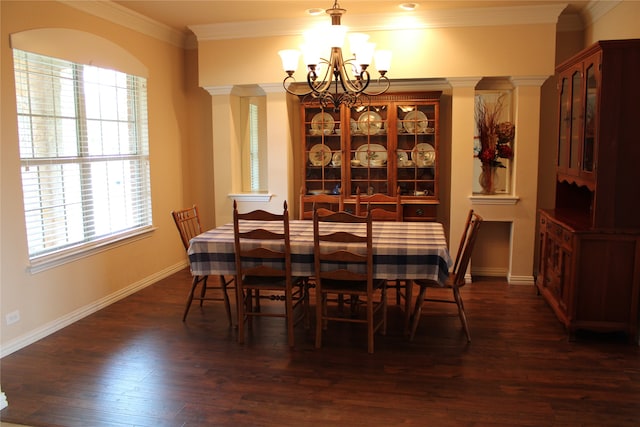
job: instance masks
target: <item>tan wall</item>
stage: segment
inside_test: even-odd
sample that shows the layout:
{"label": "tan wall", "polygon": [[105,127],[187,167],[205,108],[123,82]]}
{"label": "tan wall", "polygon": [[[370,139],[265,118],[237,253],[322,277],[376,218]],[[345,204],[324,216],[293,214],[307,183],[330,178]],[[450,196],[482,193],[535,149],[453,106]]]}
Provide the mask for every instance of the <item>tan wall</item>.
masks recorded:
{"label": "tan wall", "polygon": [[619,5],[598,19],[596,23],[588,27],[585,32],[584,45],[586,47],[599,40],[625,39],[640,38],[640,2],[636,0],[622,0]]}
{"label": "tan wall", "polygon": [[[183,151],[196,120],[188,114],[198,114],[202,90],[194,86],[195,63],[186,68],[184,50],[56,2],[23,2],[1,1],[1,106],[1,230],[1,342],[3,354],[25,344],[24,340],[46,335],[59,327],[82,316],[99,305],[106,305],[132,289],[145,286],[186,265],[186,257],[169,214],[172,209],[197,200],[209,200],[201,195],[206,180],[194,172],[190,172]],[[149,70],[148,83],[149,129],[153,210],[153,225],[158,228],[144,239],[114,247],[95,255],[35,274],[27,272],[28,260],[19,163],[13,70],[10,34],[30,29],[56,27],[82,30],[110,40],[127,50],[141,61]],[[5,313],[20,310],[21,321],[9,326],[5,325]],[[184,176],[202,185],[194,186],[193,194],[184,193]],[[200,134],[207,136],[211,125],[200,129]],[[185,68],[190,74],[190,88],[187,82]]]}
{"label": "tan wall", "polygon": [[[553,73],[554,64],[555,26],[550,24],[537,25],[410,30],[389,32],[384,31],[368,32],[381,46],[393,45],[393,57],[389,77],[393,79],[417,79],[447,77],[531,75],[548,75]],[[201,41],[198,45],[199,53],[200,85],[204,87],[281,82],[284,76],[277,50],[299,46],[302,41],[297,37],[266,37],[259,39],[248,39]],[[296,75],[298,81],[303,81],[305,77],[301,65]]]}

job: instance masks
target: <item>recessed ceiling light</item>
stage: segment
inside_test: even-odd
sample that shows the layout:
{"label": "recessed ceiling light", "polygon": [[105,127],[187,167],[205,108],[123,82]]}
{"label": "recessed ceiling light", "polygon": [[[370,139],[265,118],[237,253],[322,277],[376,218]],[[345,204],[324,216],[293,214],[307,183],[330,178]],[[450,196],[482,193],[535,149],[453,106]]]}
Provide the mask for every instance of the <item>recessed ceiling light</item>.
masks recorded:
{"label": "recessed ceiling light", "polygon": [[400,8],[407,11],[414,11],[418,6],[418,4],[416,3],[403,3],[399,5]]}
{"label": "recessed ceiling light", "polygon": [[306,13],[311,16],[316,16],[325,13],[325,10],[321,8],[311,8],[306,10]]}

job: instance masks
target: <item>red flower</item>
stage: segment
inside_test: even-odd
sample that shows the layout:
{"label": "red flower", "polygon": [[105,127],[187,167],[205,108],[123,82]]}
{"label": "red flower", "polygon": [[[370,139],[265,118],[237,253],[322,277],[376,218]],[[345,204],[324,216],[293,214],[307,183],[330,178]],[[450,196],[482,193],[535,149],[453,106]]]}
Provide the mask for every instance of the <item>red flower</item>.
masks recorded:
{"label": "red flower", "polygon": [[479,156],[478,156],[481,161],[481,162],[486,163],[492,162],[495,158],[496,157],[496,153],[495,149],[487,148],[486,148],[480,151]]}
{"label": "red flower", "polygon": [[513,158],[513,151],[511,147],[509,145],[505,144],[498,144],[497,147],[497,156],[501,158],[509,159]]}

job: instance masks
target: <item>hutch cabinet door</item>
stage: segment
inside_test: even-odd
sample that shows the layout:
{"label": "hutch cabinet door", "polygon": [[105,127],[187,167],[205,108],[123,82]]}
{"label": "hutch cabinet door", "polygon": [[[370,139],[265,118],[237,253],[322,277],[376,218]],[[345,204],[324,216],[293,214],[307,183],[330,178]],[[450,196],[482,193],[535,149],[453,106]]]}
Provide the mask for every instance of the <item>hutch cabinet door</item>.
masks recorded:
{"label": "hutch cabinet door", "polygon": [[306,194],[329,194],[336,193],[336,189],[340,189],[342,181],[342,153],[341,134],[342,126],[340,114],[331,110],[325,110],[320,107],[309,107],[303,109],[304,122],[302,131],[304,144],[303,157],[304,182]]}
{"label": "hutch cabinet door", "polygon": [[583,97],[584,101],[583,122],[583,136],[581,150],[580,173],[581,178],[593,181],[595,178],[594,174],[595,170],[595,154],[597,151],[598,140],[597,117],[599,117],[598,106],[599,106],[598,97],[601,78],[600,75],[600,63],[601,53],[596,53],[584,61],[584,93]]}
{"label": "hutch cabinet door", "polygon": [[359,187],[360,194],[369,194],[380,193],[390,195],[395,194],[394,187],[395,176],[389,173],[393,159],[389,159],[390,148],[389,137],[389,106],[386,104],[370,105],[351,108],[348,112],[350,127],[350,136],[347,140],[347,150],[349,157],[348,184],[344,193],[345,197],[355,196]]}
{"label": "hutch cabinet door", "polygon": [[438,153],[437,134],[438,110],[436,104],[416,104],[403,103],[396,106],[397,126],[396,124],[397,140],[396,153],[398,185],[403,196],[414,197],[427,197],[438,198],[437,174],[438,170]]}

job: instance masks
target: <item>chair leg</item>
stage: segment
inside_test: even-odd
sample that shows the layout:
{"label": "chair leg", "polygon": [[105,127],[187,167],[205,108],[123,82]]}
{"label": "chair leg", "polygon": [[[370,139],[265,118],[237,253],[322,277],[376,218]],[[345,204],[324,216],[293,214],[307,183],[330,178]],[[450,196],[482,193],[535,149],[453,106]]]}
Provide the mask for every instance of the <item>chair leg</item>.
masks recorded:
{"label": "chair leg", "polygon": [[374,319],[373,306],[373,302],[372,298],[368,298],[366,302],[367,330],[368,338],[367,336],[368,346],[368,353],[373,355],[374,351]]}
{"label": "chair leg", "polygon": [[461,322],[466,334],[468,343],[471,342],[470,332],[469,329],[465,313],[464,306],[460,293],[459,288],[455,287],[453,289],[453,295],[458,308],[458,311]]}
{"label": "chair leg", "polygon": [[383,305],[382,312],[383,310],[382,316],[383,314],[382,335],[386,335],[387,327],[387,312],[388,302],[386,288],[386,284],[385,284],[382,289],[382,301]]}
{"label": "chair leg", "polygon": [[288,344],[290,348],[294,347],[294,323],[293,300],[292,293],[285,291],[285,311],[287,326],[287,334]]}
{"label": "chair leg", "polygon": [[303,290],[304,300],[303,304],[304,316],[304,326],[306,330],[310,329],[310,307],[309,284],[308,279],[305,279],[303,283]]}
{"label": "chair leg", "polygon": [[236,277],[236,293],[237,315],[237,319],[238,331],[237,340],[239,344],[244,344],[244,328],[245,330],[244,322],[245,298],[244,291]]}
{"label": "chair leg", "polygon": [[322,330],[324,326],[324,316],[325,304],[324,300],[327,296],[323,296],[318,284],[316,284],[316,327],[315,348],[321,348],[322,336]]}
{"label": "chair leg", "polygon": [[404,322],[404,335],[408,337],[411,323],[411,312],[412,308],[411,307],[413,292],[413,281],[408,280],[404,282],[406,283],[405,290],[404,313],[405,317]]}
{"label": "chair leg", "polygon": [[198,284],[201,280],[206,280],[207,276],[202,277],[200,276],[194,276],[192,281],[192,285],[187,299],[186,305],[183,316],[183,322],[187,321],[186,320],[187,315],[194,297],[195,290]]}
{"label": "chair leg", "polygon": [[233,323],[231,311],[230,302],[227,290],[228,285],[234,280],[232,279],[226,281],[225,277],[222,275],[220,275],[220,279],[222,288],[223,295],[225,307],[226,312],[229,324],[229,326],[233,326]]}
{"label": "chair leg", "polygon": [[416,330],[420,319],[422,307],[427,287],[425,286],[421,286],[420,291],[417,297],[413,313],[413,317],[411,329],[409,339],[409,341],[412,341],[415,335]]}
{"label": "chair leg", "polygon": [[207,286],[208,276],[204,276],[204,278],[202,282],[202,285],[200,295],[200,307],[202,307],[207,289]]}

